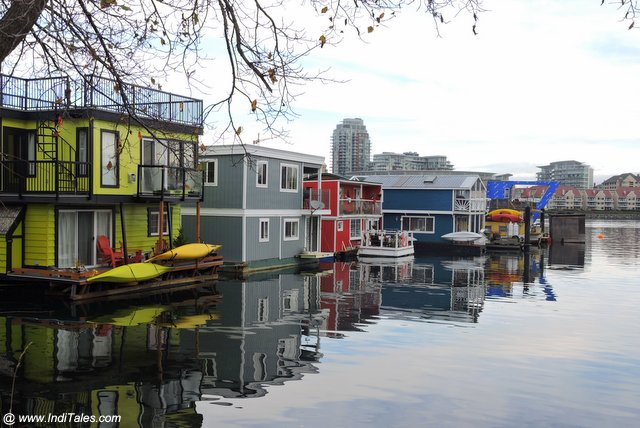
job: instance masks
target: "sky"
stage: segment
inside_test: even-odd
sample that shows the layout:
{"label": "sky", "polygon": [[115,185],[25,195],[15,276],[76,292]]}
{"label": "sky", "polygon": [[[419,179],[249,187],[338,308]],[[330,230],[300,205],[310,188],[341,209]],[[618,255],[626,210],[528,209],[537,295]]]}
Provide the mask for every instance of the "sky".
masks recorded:
{"label": "sky", "polygon": [[[513,180],[534,180],[539,166],[562,160],[576,160],[593,166],[596,184],[613,175],[629,172],[640,173],[640,145],[637,103],[640,91],[640,28],[629,31],[617,3],[607,1],[602,7],[599,0],[512,0],[506,1],[484,0],[485,11],[479,17],[476,36],[471,31],[472,18],[463,13],[442,27],[438,35],[431,19],[422,12],[409,9],[363,38],[347,37],[337,45],[314,50],[304,63],[309,70],[330,68],[327,75],[344,83],[309,83],[293,105],[300,117],[286,126],[290,132],[290,141],[264,140],[261,145],[323,156],[330,166],[331,133],[343,118],[362,117],[370,136],[373,153],[414,151],[422,155],[444,155],[459,170],[513,174]],[[260,130],[247,122],[248,133],[260,134]]]}

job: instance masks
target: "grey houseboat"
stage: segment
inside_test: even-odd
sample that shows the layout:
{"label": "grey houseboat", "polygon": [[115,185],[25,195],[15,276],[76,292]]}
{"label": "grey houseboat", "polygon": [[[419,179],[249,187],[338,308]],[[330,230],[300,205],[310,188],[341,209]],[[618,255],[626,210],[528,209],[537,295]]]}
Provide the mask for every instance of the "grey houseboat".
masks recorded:
{"label": "grey houseboat", "polygon": [[[208,147],[199,155],[205,174],[202,206],[200,210],[200,237],[203,242],[221,244],[226,268],[232,266],[244,270],[258,270],[297,264],[303,252],[319,251],[320,239],[320,215],[328,213],[329,201],[327,192],[322,193],[320,172],[324,161],[323,157],[257,146],[222,145]],[[184,233],[187,239],[194,240],[198,214],[195,208],[184,207],[183,211]],[[319,180],[318,189],[303,191],[303,177],[316,174]]]}

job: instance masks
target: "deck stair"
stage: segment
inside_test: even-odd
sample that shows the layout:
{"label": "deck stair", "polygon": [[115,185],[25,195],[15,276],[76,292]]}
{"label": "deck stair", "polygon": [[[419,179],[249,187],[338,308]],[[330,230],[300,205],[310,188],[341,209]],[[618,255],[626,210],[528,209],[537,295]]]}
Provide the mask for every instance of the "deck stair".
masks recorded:
{"label": "deck stair", "polygon": [[56,173],[57,187],[58,191],[67,193],[76,191],[77,181],[76,172],[74,167],[76,159],[76,150],[70,143],[60,136],[59,129],[63,122],[62,115],[56,115],[56,120],[47,119],[41,120],[38,125],[37,136],[37,152],[42,154],[42,159],[56,162]]}

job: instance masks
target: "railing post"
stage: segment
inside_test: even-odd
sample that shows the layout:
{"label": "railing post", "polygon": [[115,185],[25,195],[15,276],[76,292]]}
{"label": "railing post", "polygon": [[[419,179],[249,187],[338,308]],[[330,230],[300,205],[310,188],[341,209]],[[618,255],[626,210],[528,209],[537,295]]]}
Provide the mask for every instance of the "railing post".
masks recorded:
{"label": "railing post", "polygon": [[55,174],[54,178],[55,184],[55,189],[56,199],[60,198],[59,197],[59,160],[56,159],[54,162],[55,162]]}

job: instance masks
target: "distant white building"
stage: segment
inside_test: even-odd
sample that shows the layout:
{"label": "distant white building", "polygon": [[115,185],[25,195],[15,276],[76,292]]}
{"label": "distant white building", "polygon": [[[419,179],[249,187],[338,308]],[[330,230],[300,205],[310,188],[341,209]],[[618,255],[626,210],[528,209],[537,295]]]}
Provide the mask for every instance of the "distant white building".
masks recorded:
{"label": "distant white building", "polygon": [[448,161],[446,156],[421,156],[416,152],[392,153],[394,152],[385,152],[378,154],[374,154],[369,170],[374,171],[414,171],[437,170],[453,170],[453,165]]}
{"label": "distant white building", "polygon": [[587,189],[593,187],[593,168],[584,163],[572,160],[562,161],[553,162],[548,165],[537,167],[541,169],[537,174],[538,181],[557,181],[564,186],[573,186],[578,188]]}

